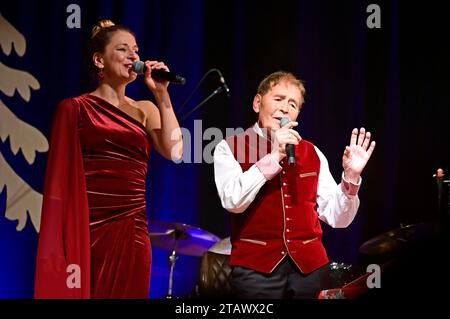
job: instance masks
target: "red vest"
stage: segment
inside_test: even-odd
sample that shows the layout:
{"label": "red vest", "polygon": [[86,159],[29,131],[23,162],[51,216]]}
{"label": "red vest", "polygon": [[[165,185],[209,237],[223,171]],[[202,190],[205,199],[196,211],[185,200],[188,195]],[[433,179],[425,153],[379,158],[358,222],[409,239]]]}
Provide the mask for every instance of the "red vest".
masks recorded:
{"label": "red vest", "polygon": [[[280,164],[283,168],[281,172],[271,180],[266,182],[248,208],[242,213],[231,213],[231,237],[232,249],[230,265],[241,266],[265,273],[271,273],[287,254],[292,258],[302,273],[309,273],[328,263],[328,258],[322,242],[322,231],[316,209],[316,202],[320,161],[313,145],[303,139],[295,148],[296,165],[289,166],[285,158]],[[270,143],[264,138],[259,136],[252,127],[241,134],[225,138],[232,152],[244,171],[248,170],[255,162],[270,152]]]}

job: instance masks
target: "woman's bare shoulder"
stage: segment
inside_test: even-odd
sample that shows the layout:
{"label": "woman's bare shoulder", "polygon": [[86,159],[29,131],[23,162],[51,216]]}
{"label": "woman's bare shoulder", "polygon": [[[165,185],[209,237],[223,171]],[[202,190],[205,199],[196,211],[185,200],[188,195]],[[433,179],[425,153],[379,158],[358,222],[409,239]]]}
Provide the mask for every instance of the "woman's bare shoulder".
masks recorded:
{"label": "woman's bare shoulder", "polygon": [[154,112],[158,110],[155,104],[152,102],[148,100],[138,100],[140,101],[135,101],[136,105],[137,106],[145,111],[147,111]]}
{"label": "woman's bare shoulder", "polygon": [[129,103],[144,113],[148,122],[147,121],[147,126],[152,128],[159,127],[159,111],[156,105],[152,102],[148,100],[142,100],[136,101],[130,98],[127,98],[128,103]]}

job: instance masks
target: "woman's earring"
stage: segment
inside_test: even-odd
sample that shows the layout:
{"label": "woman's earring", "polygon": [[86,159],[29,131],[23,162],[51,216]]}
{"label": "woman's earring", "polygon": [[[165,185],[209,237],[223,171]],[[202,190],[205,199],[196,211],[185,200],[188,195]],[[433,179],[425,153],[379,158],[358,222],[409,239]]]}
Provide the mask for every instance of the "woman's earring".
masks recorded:
{"label": "woman's earring", "polygon": [[104,76],[103,72],[103,68],[100,68],[99,72],[98,73],[98,77],[102,79]]}

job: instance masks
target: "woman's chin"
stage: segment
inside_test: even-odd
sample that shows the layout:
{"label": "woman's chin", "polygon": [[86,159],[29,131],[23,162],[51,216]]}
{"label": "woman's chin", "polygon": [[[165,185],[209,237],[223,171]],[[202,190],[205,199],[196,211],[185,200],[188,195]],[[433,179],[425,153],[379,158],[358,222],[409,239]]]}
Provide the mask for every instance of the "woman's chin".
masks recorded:
{"label": "woman's chin", "polygon": [[137,74],[133,72],[129,72],[131,73],[124,74],[123,73],[122,78],[128,82],[132,82],[132,81],[136,80],[137,76]]}

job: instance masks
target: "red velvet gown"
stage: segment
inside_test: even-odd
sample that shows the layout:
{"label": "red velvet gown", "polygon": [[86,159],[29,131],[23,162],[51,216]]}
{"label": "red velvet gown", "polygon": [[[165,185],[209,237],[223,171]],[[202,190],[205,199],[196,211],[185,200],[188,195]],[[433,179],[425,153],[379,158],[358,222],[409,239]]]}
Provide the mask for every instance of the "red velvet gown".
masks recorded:
{"label": "red velvet gown", "polygon": [[[36,273],[35,298],[148,298],[149,290],[151,262],[151,247],[147,227],[146,204],[145,196],[147,168],[151,146],[150,137],[142,124],[132,117],[104,100],[92,95],[86,94],[76,98],[64,100],[58,107],[53,128],[50,153],[47,167]],[[67,283],[71,274],[67,267],[74,264],[81,267],[81,287],[75,287]]]}

